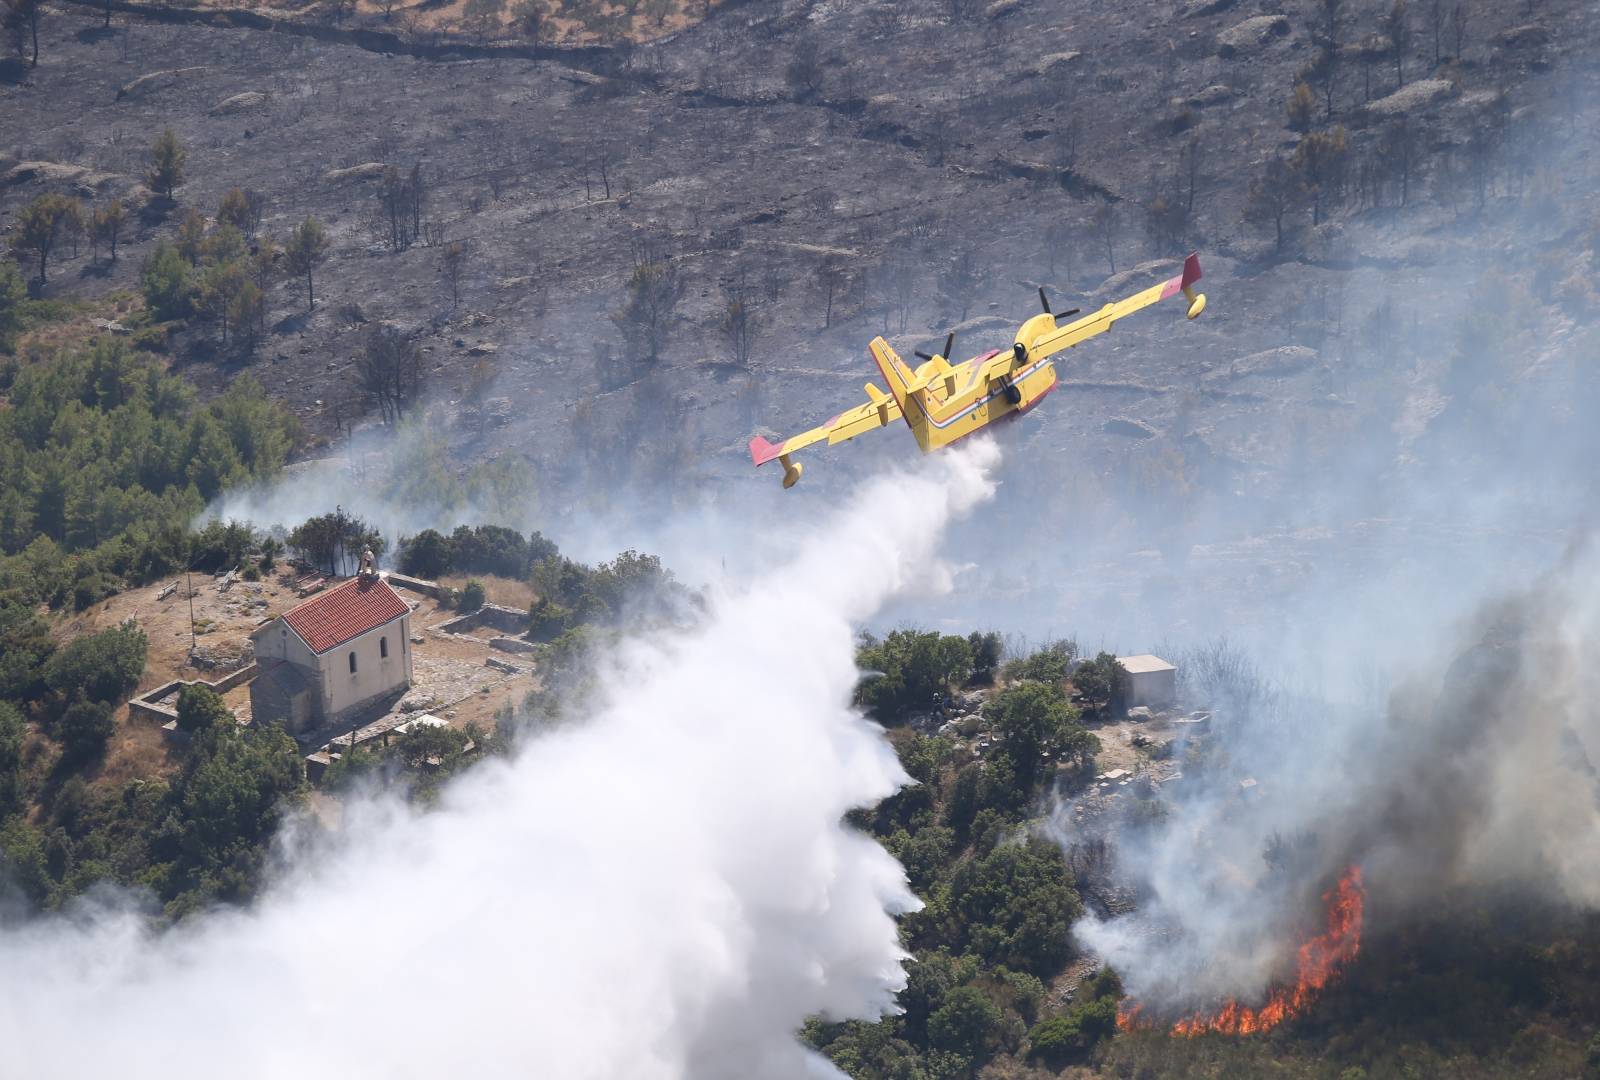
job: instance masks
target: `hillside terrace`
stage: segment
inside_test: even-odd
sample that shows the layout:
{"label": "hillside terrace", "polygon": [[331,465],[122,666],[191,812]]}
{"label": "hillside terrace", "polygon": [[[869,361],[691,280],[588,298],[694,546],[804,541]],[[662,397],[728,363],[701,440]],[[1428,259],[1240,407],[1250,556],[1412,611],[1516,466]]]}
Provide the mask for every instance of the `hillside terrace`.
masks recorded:
{"label": "hillside terrace", "polygon": [[[191,639],[190,590],[183,576],[128,590],[60,624],[60,636],[72,637],[132,620],[149,638],[148,664],[131,702],[118,716],[119,729],[164,729],[175,734],[177,695],[183,684],[200,681],[215,687],[241,724],[251,723],[249,684],[255,668],[248,635],[264,622],[284,613],[327,583],[322,577],[286,565],[256,583],[228,576],[192,575],[193,627]],[[381,736],[426,711],[456,727],[494,728],[496,711],[521,700],[537,683],[531,658],[490,643],[505,631],[462,616],[439,600],[431,584],[397,576],[392,580],[413,607],[414,678],[408,692],[353,722],[302,736],[313,776],[329,761],[328,744],[356,745]],[[488,582],[490,598],[520,599],[518,583]],[[124,743],[147,750],[147,737],[114,739],[112,754]],[[458,629],[441,628],[454,621]]]}

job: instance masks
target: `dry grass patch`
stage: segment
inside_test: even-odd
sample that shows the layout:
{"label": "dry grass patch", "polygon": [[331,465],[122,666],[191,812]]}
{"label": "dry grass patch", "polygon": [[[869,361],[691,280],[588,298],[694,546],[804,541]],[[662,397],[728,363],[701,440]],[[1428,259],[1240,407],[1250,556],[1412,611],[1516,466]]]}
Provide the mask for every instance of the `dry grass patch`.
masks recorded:
{"label": "dry grass patch", "polygon": [[535,598],[535,594],[528,582],[491,575],[467,574],[452,574],[439,578],[440,583],[459,591],[471,580],[476,580],[484,585],[487,602],[526,611],[532,604]]}

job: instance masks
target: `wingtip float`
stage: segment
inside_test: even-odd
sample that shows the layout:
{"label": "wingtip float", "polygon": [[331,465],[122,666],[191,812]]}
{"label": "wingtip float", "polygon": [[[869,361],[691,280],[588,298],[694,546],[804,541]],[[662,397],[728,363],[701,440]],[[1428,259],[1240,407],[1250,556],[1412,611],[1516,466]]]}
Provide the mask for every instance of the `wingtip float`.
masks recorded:
{"label": "wingtip float", "polygon": [[940,449],[999,420],[1027,412],[1058,385],[1051,356],[1110,329],[1115,322],[1139,310],[1181,293],[1188,302],[1186,317],[1193,320],[1205,310],[1207,298],[1193,287],[1203,277],[1197,252],[1189,254],[1179,275],[1079,318],[1079,309],[1053,313],[1043,287],[1039,291],[1042,310],[1018,327],[1011,350],[991,350],[959,364],[950,363],[955,334],[948,335],[941,354],[915,353],[921,364],[914,369],[906,364],[880,335],[869,344],[869,355],[889,390],[887,394],[869,381],[864,388],[869,400],[803,433],[775,443],[756,435],[748,445],[756,467],[776,459],[783,467],[783,488],[792,488],[799,480],[804,469],[791,455],[824,439],[831,446],[904,418],[922,452]]}

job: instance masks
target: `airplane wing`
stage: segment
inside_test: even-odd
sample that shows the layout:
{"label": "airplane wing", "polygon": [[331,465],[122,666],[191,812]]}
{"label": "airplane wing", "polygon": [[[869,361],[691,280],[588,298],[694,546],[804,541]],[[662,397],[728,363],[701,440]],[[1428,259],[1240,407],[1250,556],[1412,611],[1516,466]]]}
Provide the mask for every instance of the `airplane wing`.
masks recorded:
{"label": "airplane wing", "polygon": [[[896,400],[869,383],[865,387],[869,401],[840,414],[814,428],[776,443],[759,436],[751,438],[749,446],[753,462],[757,467],[777,458],[785,458],[801,449],[824,440],[833,445],[886,425],[901,418],[902,412]],[[800,467],[786,462],[785,486],[791,486],[799,477]]]}
{"label": "airplane wing", "polygon": [[[1202,277],[1197,253],[1188,255],[1181,274],[1073,322],[1060,326],[1049,307],[1021,324],[1009,353],[988,353],[960,365],[950,365],[944,356],[924,357],[928,362],[912,372],[879,337],[868,346],[881,375],[890,383],[893,397],[868,382],[865,387],[868,401],[805,432],[776,443],[757,435],[748,442],[753,462],[757,467],[777,458],[784,467],[783,487],[791,487],[801,478],[802,466],[789,458],[793,453],[824,440],[835,445],[905,417],[923,450],[945,445],[954,438],[930,441],[918,428],[932,421],[926,407],[929,400],[938,408],[962,387],[961,393],[989,393],[984,402],[996,394],[987,384],[1000,380],[1015,406],[1021,403],[1013,380],[1024,363],[1034,364],[1022,377],[1054,353],[1108,330],[1117,320],[1181,292],[1189,302],[1187,314],[1191,320],[1204,311],[1206,299],[1192,287]],[[969,424],[971,429],[993,419],[987,416]],[[914,400],[919,407],[906,414],[906,402]],[[972,383],[980,381],[986,385],[974,388]],[[955,415],[946,424],[963,418]]]}
{"label": "airplane wing", "polygon": [[1044,324],[1045,317],[1037,316],[1018,331],[1017,343],[1026,346],[1026,355],[1031,360],[1041,359],[1111,329],[1116,321],[1144,308],[1181,293],[1190,301],[1188,317],[1192,319],[1199,315],[1206,305],[1204,295],[1193,292],[1193,286],[1202,276],[1197,254],[1189,254],[1181,274],[1132,296],[1106,305],[1097,311],[1062,326],[1055,326],[1053,320]]}

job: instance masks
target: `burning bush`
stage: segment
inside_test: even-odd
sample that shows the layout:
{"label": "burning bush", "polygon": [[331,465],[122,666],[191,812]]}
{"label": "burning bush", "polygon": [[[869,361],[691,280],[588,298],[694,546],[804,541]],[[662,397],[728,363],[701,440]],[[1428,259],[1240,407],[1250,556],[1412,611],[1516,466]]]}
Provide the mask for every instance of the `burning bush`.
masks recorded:
{"label": "burning bush", "polygon": [[[1195,1014],[1176,1021],[1170,1032],[1175,1036],[1191,1037],[1203,1034],[1247,1035],[1263,1032],[1304,1011],[1315,1001],[1324,987],[1357,955],[1360,946],[1365,895],[1360,866],[1349,867],[1335,887],[1322,896],[1327,908],[1327,930],[1303,943],[1298,951],[1294,985],[1275,988],[1261,1006],[1252,1008],[1231,998],[1213,1012]],[[1125,1030],[1147,1025],[1137,1004],[1118,1012],[1117,1025]]]}

